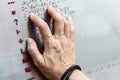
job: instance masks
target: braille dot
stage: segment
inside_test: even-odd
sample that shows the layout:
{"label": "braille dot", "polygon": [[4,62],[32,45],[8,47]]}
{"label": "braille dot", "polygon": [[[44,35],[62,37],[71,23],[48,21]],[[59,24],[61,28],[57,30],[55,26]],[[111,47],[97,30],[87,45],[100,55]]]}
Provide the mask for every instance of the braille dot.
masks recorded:
{"label": "braille dot", "polygon": [[36,78],[34,77],[30,78],[26,80],[34,80]]}
{"label": "braille dot", "polygon": [[29,62],[29,60],[26,56],[23,60],[23,63],[25,63]]}
{"label": "braille dot", "polygon": [[15,24],[18,25],[18,19],[14,19]]}
{"label": "braille dot", "polygon": [[20,49],[21,54],[26,54],[28,52],[26,51],[22,51],[24,50]]}
{"label": "braille dot", "polygon": [[21,49],[20,48],[21,54],[24,54],[23,50]]}
{"label": "braille dot", "polygon": [[8,4],[14,4],[16,2],[12,1],[14,2],[8,2]]}
{"label": "braille dot", "polygon": [[25,67],[25,72],[31,72],[33,70],[29,67],[27,67],[26,69]]}
{"label": "braille dot", "polygon": [[16,13],[15,9],[13,12],[12,10],[12,15],[15,15]]}
{"label": "braille dot", "polygon": [[30,78],[33,79],[35,79],[35,77]]}
{"label": "braille dot", "polygon": [[18,42],[21,44],[23,43],[23,39],[20,38]]}
{"label": "braille dot", "polygon": [[10,4],[10,2],[7,3]]}
{"label": "braille dot", "polygon": [[17,29],[16,31],[17,35],[20,33],[20,30]]}

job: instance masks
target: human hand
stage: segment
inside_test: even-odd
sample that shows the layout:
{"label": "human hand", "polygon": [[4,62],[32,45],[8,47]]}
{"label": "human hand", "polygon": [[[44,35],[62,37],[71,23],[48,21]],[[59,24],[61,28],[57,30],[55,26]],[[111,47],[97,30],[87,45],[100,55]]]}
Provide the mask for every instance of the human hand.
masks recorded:
{"label": "human hand", "polygon": [[37,16],[33,14],[30,14],[30,18],[33,23],[39,28],[40,33],[41,33],[44,44],[44,50],[43,55],[40,53],[37,47],[36,43],[33,39],[29,38],[27,39],[28,47],[28,51],[33,60],[34,63],[37,67],[43,74],[47,78],[51,80],[60,80],[61,77],[66,70],[67,69],[71,66],[75,64],[75,60],[74,43],[74,33],[75,35],[73,23],[71,18],[66,18],[62,17],[59,11],[55,9],[51,8],[53,7],[48,7],[48,10],[47,10],[50,15],[54,20],[55,21],[54,25],[55,29],[55,33],[53,36],[48,26],[47,23],[46,23]]}

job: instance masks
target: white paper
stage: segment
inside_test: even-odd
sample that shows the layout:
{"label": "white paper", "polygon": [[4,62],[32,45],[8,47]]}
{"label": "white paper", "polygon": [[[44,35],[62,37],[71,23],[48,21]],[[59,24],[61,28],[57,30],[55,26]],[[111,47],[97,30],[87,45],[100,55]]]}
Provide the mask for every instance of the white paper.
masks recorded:
{"label": "white paper", "polygon": [[[75,41],[76,39],[76,58],[77,58],[76,62],[81,66],[84,73],[92,79],[90,80],[120,80],[120,68],[119,70],[120,64],[120,12],[120,1],[118,0],[19,0],[15,1],[7,0],[1,0],[0,3],[0,33],[1,31],[0,40],[0,80],[26,80],[34,77],[35,79],[32,80],[44,80],[37,71],[31,63],[23,63],[22,61],[24,57],[28,54],[21,54],[21,48],[23,52],[26,50],[26,39],[29,37],[30,33],[29,29],[30,27],[28,24],[28,19],[29,13],[33,12],[34,13],[38,15],[43,19],[45,19],[45,16],[44,16],[47,6],[50,5],[56,8],[60,9],[64,17],[71,15],[73,18],[74,23],[75,27],[76,36]],[[27,67],[31,67],[33,71],[26,73],[25,70],[26,66]],[[23,40],[22,44],[18,42],[21,38]],[[16,13],[12,15],[12,11],[16,11]],[[15,3],[7,4],[10,2],[14,2]],[[18,33],[15,32],[17,31]]]}

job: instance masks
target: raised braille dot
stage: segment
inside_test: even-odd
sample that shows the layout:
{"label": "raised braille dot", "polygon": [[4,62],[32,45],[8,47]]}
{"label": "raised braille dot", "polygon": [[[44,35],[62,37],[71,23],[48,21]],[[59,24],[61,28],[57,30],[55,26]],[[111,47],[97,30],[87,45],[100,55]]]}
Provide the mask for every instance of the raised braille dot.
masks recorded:
{"label": "raised braille dot", "polygon": [[23,63],[25,63],[29,62],[29,60],[26,56],[23,60]]}
{"label": "raised braille dot", "polygon": [[25,72],[31,72],[33,70],[29,67],[27,67],[26,69],[25,67]]}
{"label": "raised braille dot", "polygon": [[16,13],[16,11],[14,9],[12,12],[12,15],[15,15]]}
{"label": "raised braille dot", "polygon": [[23,43],[23,39],[20,38],[18,42],[21,44]]}

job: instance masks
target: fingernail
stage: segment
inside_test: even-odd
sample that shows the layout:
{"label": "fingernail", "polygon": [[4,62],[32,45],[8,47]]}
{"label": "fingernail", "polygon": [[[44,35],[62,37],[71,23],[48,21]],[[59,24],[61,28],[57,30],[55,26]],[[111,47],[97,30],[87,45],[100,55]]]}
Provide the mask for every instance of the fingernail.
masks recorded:
{"label": "fingernail", "polygon": [[32,43],[32,39],[30,38],[28,38],[27,41],[29,44]]}
{"label": "fingernail", "polygon": [[67,19],[65,20],[71,20],[71,16],[69,16],[65,18]]}
{"label": "fingernail", "polygon": [[56,11],[60,13],[60,9],[56,9]]}
{"label": "fingernail", "polygon": [[30,17],[34,17],[36,15],[34,13],[30,13]]}
{"label": "fingernail", "polygon": [[52,8],[51,4],[50,6],[49,4],[48,8]]}
{"label": "fingernail", "polygon": [[49,8],[50,10],[55,8],[51,7],[53,6],[48,6],[48,10]]}
{"label": "fingernail", "polygon": [[66,17],[66,20],[69,20],[69,17]]}
{"label": "fingernail", "polygon": [[70,16],[67,17],[69,18],[67,19],[72,20],[72,17]]}

